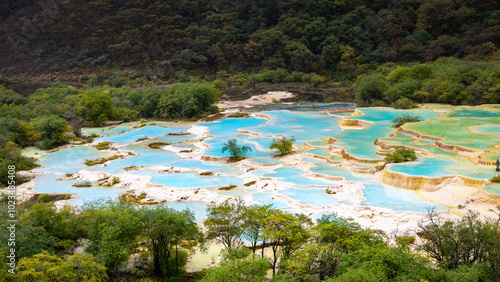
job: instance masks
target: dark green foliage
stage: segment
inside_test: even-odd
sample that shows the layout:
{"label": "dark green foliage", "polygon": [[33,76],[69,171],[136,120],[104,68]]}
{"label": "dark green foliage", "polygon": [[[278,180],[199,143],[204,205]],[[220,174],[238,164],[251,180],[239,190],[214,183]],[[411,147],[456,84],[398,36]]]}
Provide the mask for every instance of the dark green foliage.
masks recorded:
{"label": "dark green foliage", "polygon": [[109,202],[95,202],[91,203],[87,203],[81,214],[83,223],[85,227],[85,232],[84,236],[90,240],[87,246],[87,251],[94,255],[99,263],[103,264],[111,275],[110,276],[114,275],[125,262],[128,261],[129,257],[136,249],[138,237],[141,233],[142,228],[140,222],[140,211],[128,205]]}
{"label": "dark green foliage", "polygon": [[[142,76],[149,80],[154,77],[188,79],[186,71],[197,73],[222,69],[233,70],[256,68],[287,68],[294,71],[328,73],[349,78],[368,65],[383,62],[405,62],[433,60],[443,56],[465,58],[469,60],[493,59],[498,56],[499,38],[499,1],[397,1],[267,1],[201,1],[188,0],[180,2],[164,1],[127,0],[123,1],[72,1],[51,9],[31,1],[1,4],[0,19],[7,24],[0,36],[2,41],[0,63],[4,68],[3,73],[28,70],[46,73],[47,69],[67,71],[77,71],[83,68],[93,72],[110,68],[129,68],[132,80]],[[39,12],[49,17],[28,31],[25,22],[15,20],[23,17],[33,20]],[[124,73],[111,77],[107,84],[120,87]],[[271,76],[264,79],[271,82],[277,81]],[[52,12],[57,9],[57,19]]]}
{"label": "dark green foliage", "polygon": [[413,161],[417,159],[417,155],[416,154],[413,150],[405,148],[396,148],[393,153],[388,153],[384,159],[387,163],[398,163],[410,161]]}
{"label": "dark green foliage", "polygon": [[66,144],[69,138],[67,135],[70,131],[69,125],[67,121],[55,115],[51,115],[39,118],[35,124],[35,127],[40,133],[41,140],[38,146],[43,149],[51,149],[61,145]]}
{"label": "dark green foliage", "polygon": [[231,154],[231,158],[233,161],[237,161],[242,159],[246,154],[248,151],[252,151],[252,149],[248,146],[243,145],[243,146],[238,145],[236,139],[231,139],[227,141],[229,142],[223,144],[222,151],[223,153],[227,151]]}
{"label": "dark green foliage", "polygon": [[293,150],[293,144],[296,140],[292,137],[288,138],[284,137],[280,137],[282,138],[272,140],[270,145],[270,149],[274,149],[278,150],[280,156],[281,155],[285,155],[291,153]]}
{"label": "dark green foliage", "polygon": [[337,273],[338,277],[333,281],[418,281],[422,280],[435,281],[437,277],[436,271],[431,268],[431,263],[426,259],[412,254],[406,250],[398,247],[390,247],[384,246],[362,248],[355,252],[349,253],[343,257]]}
{"label": "dark green foliage", "polygon": [[54,246],[56,250],[61,250],[68,249],[75,245],[77,239],[81,237],[83,233],[83,227],[76,214],[75,210],[68,206],[65,207],[58,212],[52,204],[47,204],[42,202],[34,205],[29,211],[23,215],[22,220],[34,227],[42,227],[49,235],[55,239]]}
{"label": "dark green foliage", "polygon": [[92,89],[84,92],[82,97],[79,101],[74,110],[75,114],[84,120],[90,123],[91,126],[102,126],[105,121],[115,118],[115,106],[112,102],[110,92],[102,89]]}
{"label": "dark green foliage", "polygon": [[223,260],[218,267],[210,268],[200,281],[206,282],[217,281],[225,282],[256,281],[265,281],[266,279],[267,271],[269,267],[269,263],[266,259],[258,257],[254,255],[249,255],[248,249],[232,249],[228,251],[227,250]]}
{"label": "dark green foliage", "polygon": [[391,122],[391,126],[396,128],[401,126],[408,122],[417,122],[422,121],[422,118],[418,116],[408,114],[404,114],[400,116],[396,116]]}
{"label": "dark green foliage", "polygon": [[142,235],[147,239],[147,246],[153,258],[153,269],[155,274],[160,277],[170,278],[171,277],[180,277],[184,272],[183,268],[186,262],[187,257],[187,253],[182,247],[189,247],[189,245],[201,241],[202,235],[197,226],[192,212],[188,210],[179,212],[168,208],[165,206],[158,206],[151,209],[145,207],[142,211],[141,223],[143,227]]}
{"label": "dark green foliage", "polygon": [[26,104],[29,100],[12,90],[9,90],[4,87],[0,85],[0,104],[15,105],[19,105]]}
{"label": "dark green foliage", "polygon": [[389,88],[389,84],[384,76],[380,74],[367,74],[369,75],[364,75],[358,78],[354,84],[354,88],[356,92],[356,98],[360,100],[370,102],[376,100],[382,100],[384,97],[383,93]]}
{"label": "dark green foliage", "polygon": [[399,99],[392,104],[393,107],[397,109],[409,109],[416,108],[418,107],[417,103],[412,100],[405,97]]}
{"label": "dark green foliage", "polygon": [[500,183],[500,176],[495,176],[490,179],[491,182]]}
{"label": "dark green foliage", "polygon": [[246,208],[245,210],[244,202],[240,200],[227,200],[219,204],[212,204],[207,208],[208,213],[205,225],[209,231],[206,233],[207,239],[214,240],[222,244],[229,249],[241,247],[241,237],[243,236],[244,228],[244,223],[243,218]]}
{"label": "dark green foliage", "polygon": [[[15,166],[15,171],[25,170],[29,170],[35,168],[36,166],[34,159],[22,156],[19,150],[15,148],[0,148],[0,186],[7,186],[9,181],[10,181],[9,176],[9,166]],[[14,180],[18,185],[23,179],[16,174]]]}
{"label": "dark green foliage", "polygon": [[[438,102],[456,105],[471,105],[483,103],[496,103],[500,101],[497,95],[500,83],[498,76],[500,72],[500,68],[498,63],[477,62],[463,61],[451,58],[441,58],[431,64],[415,64],[411,66],[397,66],[386,64],[376,70],[382,73],[387,73],[386,79],[390,82],[390,86],[384,93],[384,99],[389,102],[396,102],[400,99],[410,99],[418,102],[433,103]],[[365,76],[360,76],[358,80],[363,79]]]}
{"label": "dark green foliage", "polygon": [[219,98],[220,91],[211,85],[198,83],[189,83],[178,86],[168,87],[165,94],[159,100],[156,116],[165,119],[186,119],[199,118],[214,110],[212,108]]}
{"label": "dark green foliage", "polygon": [[437,261],[440,266],[446,269],[458,269],[462,266],[484,266],[483,272],[491,278],[497,279],[500,268],[500,247],[498,223],[498,218],[488,218],[485,220],[481,220],[476,212],[470,211],[468,214],[459,220],[453,221],[445,221],[437,215],[433,213],[429,215],[428,220],[419,224],[419,233],[421,237],[425,239],[420,246],[421,250]]}

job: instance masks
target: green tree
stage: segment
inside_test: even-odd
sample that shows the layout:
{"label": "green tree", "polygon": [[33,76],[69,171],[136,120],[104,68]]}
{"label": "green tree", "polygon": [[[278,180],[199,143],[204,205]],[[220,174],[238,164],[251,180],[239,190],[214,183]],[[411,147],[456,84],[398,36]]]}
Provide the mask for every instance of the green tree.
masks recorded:
{"label": "green tree", "polygon": [[67,143],[69,138],[67,134],[71,132],[71,129],[67,121],[57,116],[53,115],[42,117],[35,122],[34,127],[39,131],[41,139],[38,146],[43,149],[50,149]]}
{"label": "green tree", "polygon": [[206,235],[207,239],[216,241],[224,245],[228,249],[238,248],[243,243],[241,240],[244,230],[244,216],[246,208],[242,199],[234,200],[229,199],[218,204],[216,203],[209,205],[207,219],[204,224],[208,230]]}
{"label": "green tree", "polygon": [[262,258],[264,255],[264,246],[268,238],[262,238],[262,231],[265,225],[265,219],[273,213],[272,205],[254,205],[247,208],[243,215],[244,225],[244,230],[243,237],[251,243],[254,255],[256,251],[256,247],[259,242],[262,242]]}
{"label": "green tree", "polygon": [[90,239],[86,249],[96,257],[96,261],[103,264],[108,269],[108,273],[112,277],[118,270],[129,258],[131,254],[135,252],[138,238],[141,232],[140,215],[140,211],[129,205],[110,202],[97,201],[88,203],[84,206],[81,214],[83,218],[83,224],[85,227],[85,238]]}
{"label": "green tree", "polygon": [[265,219],[265,226],[262,232],[262,238],[266,238],[270,242],[273,253],[272,267],[273,269],[273,277],[276,273],[278,259],[280,259],[283,264],[302,244],[308,240],[311,235],[308,227],[309,227],[311,223],[309,219],[300,215],[294,215],[286,213],[280,210],[274,210],[272,214]]}
{"label": "green tree", "polygon": [[202,237],[201,231],[199,231],[192,212],[188,210],[180,211],[179,212],[162,205],[151,208],[143,208],[141,220],[142,224],[142,234],[146,239],[148,248],[153,258],[153,264],[154,272],[157,276],[166,278],[175,277],[180,277],[183,273],[183,268],[186,262],[187,254],[183,247],[188,246],[199,241]]}
{"label": "green tree", "polygon": [[408,122],[418,122],[422,121],[422,118],[419,116],[407,114],[402,114],[404,115],[396,116],[391,122],[391,126],[396,128],[401,126]]}
{"label": "green tree", "polygon": [[222,149],[222,153],[226,152],[228,150],[231,155],[231,159],[234,161],[242,160],[248,151],[252,151],[252,149],[248,146],[242,145],[244,146],[239,146],[236,139],[231,139],[226,143],[224,143]]}
{"label": "green tree", "polygon": [[332,281],[367,281],[363,279],[369,279],[368,281],[392,281],[396,280],[401,281],[439,281],[439,277],[434,269],[432,269],[429,261],[423,257],[415,255],[399,247],[390,247],[385,245],[374,247],[368,247],[360,248],[358,251],[349,253],[343,256],[342,262],[338,270],[338,276]]}
{"label": "green tree", "polygon": [[292,137],[288,138],[284,137],[280,137],[282,138],[272,140],[270,145],[270,149],[274,149],[278,150],[280,156],[281,155],[285,155],[291,153],[293,149],[293,144],[296,140]]}
{"label": "green tree", "polygon": [[384,97],[384,92],[388,89],[389,85],[384,75],[380,74],[370,74],[368,75],[363,75],[359,77],[354,84],[354,88],[356,93],[356,98],[360,100],[370,102],[376,100],[382,100]]}
{"label": "green tree", "polygon": [[417,159],[417,155],[416,154],[413,150],[405,148],[396,148],[393,153],[389,153],[385,156],[384,160],[388,163],[400,163],[402,162],[413,161]]}
{"label": "green tree", "polygon": [[210,84],[198,83],[187,83],[180,85],[167,88],[165,92],[159,100],[156,116],[166,119],[178,119],[185,118],[189,119],[202,117],[203,116],[210,112],[215,112],[214,104],[219,100],[220,90]]}
{"label": "green tree", "polygon": [[102,126],[104,122],[110,119],[114,118],[116,109],[114,104],[112,102],[110,92],[109,90],[99,89],[89,89],[83,93],[82,97],[74,109],[74,112],[77,116],[90,123],[91,126]]}
{"label": "green tree", "polygon": [[31,207],[20,219],[35,227],[42,227],[51,236],[55,238],[55,248],[58,250],[62,250],[67,249],[75,245],[76,241],[83,236],[83,226],[81,225],[80,218],[72,207],[68,206],[64,206],[61,210],[57,211],[53,204],[38,203]]}
{"label": "green tree", "polygon": [[3,86],[0,85],[0,106],[1,104],[14,105],[20,105],[28,103],[28,99],[17,93],[13,90],[9,89],[7,89]]}
{"label": "green tree", "polygon": [[419,223],[419,232],[424,239],[418,248],[437,261],[440,266],[449,269],[456,269],[461,266],[472,266],[480,264],[484,265],[488,274],[492,277],[498,278],[498,274],[500,271],[500,240],[499,223],[498,218],[488,218],[481,220],[477,212],[469,211],[467,215],[458,220],[452,221],[445,220],[434,213],[430,213],[427,219]]}
{"label": "green tree", "polygon": [[242,281],[247,282],[258,282],[266,280],[267,271],[269,267],[269,263],[266,259],[257,257],[254,254],[240,258],[236,258],[229,260],[227,259],[221,262],[219,266],[210,268],[200,281],[205,282],[217,281],[224,282],[238,282]]}
{"label": "green tree", "polygon": [[94,261],[94,259],[92,255],[75,254],[66,259],[63,259],[55,255],[51,255],[45,251],[31,257],[27,257],[20,260],[18,264],[18,275],[20,281],[39,281],[43,282],[62,281],[74,282],[81,281],[89,281],[91,282],[106,281],[108,277],[106,273],[106,268],[102,265]]}

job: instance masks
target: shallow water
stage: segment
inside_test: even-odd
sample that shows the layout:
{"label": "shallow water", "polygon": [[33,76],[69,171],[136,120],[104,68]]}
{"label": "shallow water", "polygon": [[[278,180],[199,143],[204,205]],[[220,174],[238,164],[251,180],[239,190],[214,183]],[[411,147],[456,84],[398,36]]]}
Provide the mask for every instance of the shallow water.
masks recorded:
{"label": "shallow water", "polygon": [[301,204],[305,205],[309,205],[317,207],[322,207],[331,206],[337,202],[338,202],[333,195],[326,193],[326,188],[307,187],[295,188],[291,187],[279,192],[284,195]]}
{"label": "shallow water", "polygon": [[73,194],[77,197],[69,201],[76,206],[81,206],[86,202],[104,199],[105,200],[116,200],[118,196],[127,190],[123,188],[116,188],[93,186],[95,187],[72,187],[71,185],[81,182],[81,180],[64,180],[64,176],[52,174],[46,174],[35,177],[34,181],[36,182],[35,189],[35,193],[64,193]]}
{"label": "shallow water", "polygon": [[298,145],[302,145],[306,142],[328,137],[335,136],[341,131],[338,125],[340,118],[330,116],[325,113],[295,112],[284,110],[277,111],[260,112],[272,118],[265,124],[244,129],[265,136],[284,136],[288,138],[293,137]]}
{"label": "shallow water", "polygon": [[[382,160],[383,156],[377,155],[378,147],[373,144],[377,138],[394,145],[404,145],[429,151],[434,157],[421,157],[415,162],[389,165],[388,170],[413,175],[434,177],[448,175],[461,175],[481,179],[488,179],[495,175],[493,167],[474,164],[464,157],[459,157],[455,151],[445,151],[435,146],[433,141],[422,140],[399,133],[388,137],[395,129],[390,127],[390,121],[396,116],[404,113],[417,114],[428,120],[404,126],[428,135],[446,138],[446,144],[455,144],[476,148],[489,149],[483,154],[488,161],[500,156],[500,151],[493,146],[499,143],[500,112],[490,105],[488,109],[466,108],[454,109],[450,106],[437,105],[415,110],[397,110],[386,108],[359,108],[363,115],[351,116],[352,112],[331,112],[349,119],[358,119],[373,122],[362,129],[340,129],[341,118],[332,116],[320,111],[338,107],[349,107],[353,104],[316,104],[307,103],[296,105],[283,105],[268,107],[261,113],[269,117],[230,118],[212,122],[203,122],[195,125],[207,127],[210,137],[206,138],[195,135],[167,135],[173,133],[185,132],[192,126],[184,124],[162,123],[134,129],[139,123],[132,123],[111,127],[85,130],[86,135],[92,132],[105,136],[97,140],[125,144],[123,149],[132,151],[139,155],[111,161],[104,166],[86,167],[84,160],[101,158],[110,154],[85,145],[40,156],[39,164],[43,166],[34,171],[58,173],[58,175],[46,174],[36,178],[35,192],[75,193],[79,197],[72,202],[77,206],[87,201],[103,198],[115,198],[126,189],[101,187],[81,188],[70,187],[78,180],[57,181],[66,173],[74,173],[84,169],[110,173],[149,176],[151,184],[159,184],[171,189],[206,188],[220,195],[243,196],[250,195],[256,203],[271,204],[288,212],[296,212],[287,201],[279,196],[284,196],[299,204],[313,206],[318,208],[331,206],[336,203],[352,205],[350,201],[338,202],[333,195],[326,194],[326,186],[338,186],[339,182],[317,177],[305,177],[308,172],[344,178],[348,181],[359,182],[366,188],[361,191],[366,199],[361,205],[385,207],[398,211],[427,212],[428,207],[435,207],[439,210],[446,210],[444,206],[423,200],[413,191],[390,187],[374,180],[370,174],[351,172],[349,168],[335,165],[318,158],[304,157],[302,161],[314,165],[311,169],[288,165],[281,158],[272,158],[275,152],[269,148],[270,141],[280,136],[293,137],[297,140],[296,145],[302,145],[306,142],[315,146],[326,146],[330,137],[338,139],[335,145],[342,145],[348,153],[361,158]],[[241,169],[229,164],[190,159],[191,155],[147,147],[147,143],[156,142],[176,143],[175,148],[195,149],[198,153],[201,149],[192,145],[200,137],[210,148],[203,152],[204,156],[229,157],[228,152],[221,153],[222,145],[232,138],[253,150],[247,154],[248,160],[260,164],[277,166],[254,169],[251,163],[241,165]],[[252,176],[270,178],[283,185],[284,189],[275,191],[263,190],[256,186],[244,186],[243,173],[251,169]],[[200,221],[205,218],[207,203],[197,202],[174,202],[166,205],[178,209],[190,208],[195,211],[196,219]],[[343,162],[342,156],[329,154],[329,150],[301,148],[300,151]],[[171,168],[182,168],[190,171],[179,173],[159,173],[149,167],[158,165]],[[500,187],[488,184],[484,191],[500,194]],[[435,108],[445,108],[452,113],[439,118]],[[236,190],[220,191],[219,186],[237,185]],[[199,171],[210,171],[224,175],[201,176]],[[135,171],[124,171],[129,166],[144,167]],[[355,167],[370,167],[376,164],[357,163]],[[310,213],[317,217],[321,215],[310,208]],[[150,139],[136,143],[137,139],[145,137]],[[238,129],[253,133],[238,133]]]}
{"label": "shallow water", "polygon": [[391,127],[391,121],[397,116],[404,114],[416,115],[424,119],[437,117],[440,114],[429,109],[398,110],[387,108],[362,108],[357,110],[363,114],[347,118],[350,119],[355,119],[373,122],[362,129],[346,129],[336,138],[341,142],[335,143],[342,146],[346,149],[346,151],[356,157],[367,159],[383,159],[383,157],[375,154],[378,149],[373,143],[379,138],[386,137],[396,129]]}
{"label": "shallow water", "polygon": [[130,143],[142,138],[148,138],[161,136],[165,135],[169,133],[179,133],[184,132],[189,128],[172,128],[156,126],[148,126],[128,131],[122,134],[108,137],[99,138],[98,140],[103,141],[121,143]]}
{"label": "shallow water", "polygon": [[414,191],[396,188],[377,182],[363,182],[362,184],[365,188],[363,190],[363,194],[366,200],[362,202],[362,205],[369,206],[387,207],[395,211],[410,211],[426,213],[430,208],[434,208],[437,212],[446,210],[445,206],[421,199]]}
{"label": "shallow water", "polygon": [[93,147],[81,146],[46,154],[39,158],[39,164],[43,167],[37,168],[33,171],[40,172],[50,172],[63,174],[68,173],[74,173],[79,171],[87,167],[84,162],[88,159],[96,159],[101,158],[109,154],[105,153],[107,152],[99,151]]}
{"label": "shallow water", "polygon": [[304,172],[299,169],[300,168],[294,167],[289,166],[275,169],[273,173],[264,174],[263,177],[269,177],[276,178],[280,181],[297,185],[302,186],[308,186],[312,185],[323,186],[329,186],[339,184],[335,181],[330,181],[325,179],[315,178],[306,177]]}
{"label": "shallow water", "polygon": [[171,173],[158,173],[153,171],[147,170],[140,170],[142,171],[133,172],[134,175],[151,176],[151,180],[150,181],[152,184],[163,185],[168,188],[200,188],[216,186],[243,185],[243,180],[240,178],[232,176],[202,176],[195,172]]}

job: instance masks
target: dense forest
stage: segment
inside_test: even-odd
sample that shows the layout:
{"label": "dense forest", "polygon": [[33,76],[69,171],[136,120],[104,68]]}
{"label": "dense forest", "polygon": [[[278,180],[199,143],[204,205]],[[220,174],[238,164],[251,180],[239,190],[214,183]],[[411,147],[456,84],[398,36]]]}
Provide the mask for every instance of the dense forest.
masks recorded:
{"label": "dense forest", "polygon": [[[8,249],[0,248],[0,281],[225,281],[229,282],[252,281],[460,281],[499,281],[500,261],[500,239],[498,217],[480,221],[478,214],[471,212],[458,221],[447,221],[432,213],[418,225],[417,235],[403,234],[387,235],[380,231],[363,228],[352,221],[332,214],[323,215],[315,224],[305,215],[287,213],[268,206],[247,206],[241,200],[230,200],[209,206],[203,229],[196,222],[193,214],[190,210],[177,211],[162,205],[152,207],[144,206],[139,208],[126,201],[120,203],[100,201],[88,203],[78,210],[68,207],[57,210],[50,195],[42,195],[20,206],[17,227],[18,260],[17,275],[6,272]],[[200,272],[187,274],[185,270],[187,259],[194,247],[206,248],[216,241],[223,246],[222,259],[219,265]],[[10,232],[2,221],[0,231],[0,239],[6,242]],[[0,216],[7,217],[7,202],[0,197]],[[251,247],[243,247],[244,239]]]}
{"label": "dense forest", "polygon": [[315,72],[323,75],[346,74],[366,69],[371,65],[386,62],[432,61],[442,57],[455,57],[470,60],[492,60],[499,57],[500,37],[500,2],[493,0],[403,0],[399,1],[335,0],[228,1],[198,0],[167,1],[147,0],[96,0],[92,1],[58,0],[46,1],[23,0],[0,2],[0,42],[0,73],[9,75],[21,72],[33,73],[94,71],[109,68],[137,69],[158,77],[171,77],[190,71],[200,74],[214,73],[221,68],[230,72],[283,68],[290,71]]}

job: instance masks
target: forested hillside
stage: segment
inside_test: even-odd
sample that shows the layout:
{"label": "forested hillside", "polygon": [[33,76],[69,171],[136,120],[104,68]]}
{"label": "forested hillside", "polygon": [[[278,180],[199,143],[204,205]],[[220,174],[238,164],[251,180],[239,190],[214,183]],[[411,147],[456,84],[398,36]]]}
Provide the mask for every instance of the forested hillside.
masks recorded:
{"label": "forested hillside", "polygon": [[314,72],[326,75],[352,72],[369,64],[387,62],[432,61],[444,56],[450,56],[472,60],[491,60],[499,57],[500,35],[500,2],[493,0],[403,0],[399,1],[365,0],[285,0],[276,1],[252,0],[98,0],[92,1],[58,0],[47,1],[21,0],[0,2],[0,73],[11,75],[18,72],[40,73],[87,70],[93,71],[97,68],[130,67],[150,72],[159,77],[169,77],[180,71],[190,71],[201,74],[213,73],[217,70],[240,71],[281,68],[304,72]]}

